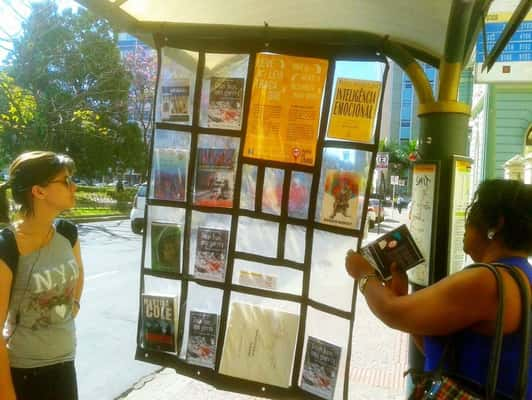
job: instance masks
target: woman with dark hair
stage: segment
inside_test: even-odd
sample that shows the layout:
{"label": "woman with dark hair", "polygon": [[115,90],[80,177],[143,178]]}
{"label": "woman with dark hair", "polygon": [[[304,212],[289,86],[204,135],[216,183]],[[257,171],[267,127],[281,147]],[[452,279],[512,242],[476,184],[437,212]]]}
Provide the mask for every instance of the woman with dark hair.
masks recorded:
{"label": "woman with dark hair", "polygon": [[[373,269],[361,255],[350,250],[346,258],[346,268],[349,274],[359,282],[359,287],[373,313],[389,327],[411,333],[425,356],[425,371],[434,371],[437,367],[448,339],[452,334],[456,360],[454,373],[481,386],[485,385],[496,319],[498,300],[496,280],[492,272],[486,268],[471,268],[453,274],[422,290],[409,294],[407,276],[392,265],[392,280],[385,284],[381,282]],[[467,212],[466,229],[463,241],[464,250],[475,262],[488,263],[504,263],[519,272],[527,282],[532,283],[532,268],[528,260],[532,252],[532,186],[509,180],[488,180],[480,185]],[[498,268],[503,278],[505,313],[503,320],[504,337],[497,392],[508,397],[513,395],[518,373],[521,346],[519,330],[523,314],[531,310],[521,308],[521,296],[517,283],[504,268]],[[529,369],[526,399],[532,399],[532,369]],[[532,363],[532,354],[528,364]]]}
{"label": "woman with dark hair", "polygon": [[0,400],[77,400],[77,385],[74,364],[76,342],[74,320],[79,310],[83,283],[83,272],[80,248],[76,226],[64,220],[55,220],[60,213],[74,206],[76,186],[72,179],[74,163],[68,156],[42,151],[22,153],[9,167],[9,180],[0,187],[0,222],[9,222],[9,209],[5,190],[10,187],[14,202],[20,206],[19,218],[0,232],[0,323],[5,329],[0,338]]}

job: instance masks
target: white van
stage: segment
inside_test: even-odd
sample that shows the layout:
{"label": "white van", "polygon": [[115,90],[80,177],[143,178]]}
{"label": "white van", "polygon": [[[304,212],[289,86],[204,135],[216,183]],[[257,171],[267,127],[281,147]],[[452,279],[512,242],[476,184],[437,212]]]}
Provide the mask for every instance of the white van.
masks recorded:
{"label": "white van", "polygon": [[147,183],[144,183],[139,186],[133,202],[133,206],[130,215],[131,228],[134,233],[140,234],[144,227],[144,213],[146,202]]}

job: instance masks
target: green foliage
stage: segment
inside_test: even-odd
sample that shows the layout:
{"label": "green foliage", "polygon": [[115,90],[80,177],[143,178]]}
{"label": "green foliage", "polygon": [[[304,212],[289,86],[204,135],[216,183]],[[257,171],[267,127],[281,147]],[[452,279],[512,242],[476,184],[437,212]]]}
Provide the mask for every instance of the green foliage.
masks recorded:
{"label": "green foliage", "polygon": [[[0,72],[0,143],[4,144],[17,141],[17,136],[23,133],[33,121],[37,107],[35,99],[30,92],[15,84],[14,79],[4,72]],[[8,146],[0,146],[0,161],[5,161],[10,158],[7,152]]]}
{"label": "green foliage", "polygon": [[396,171],[403,171],[409,168],[411,164],[411,160],[408,158],[411,154],[416,152],[417,148],[417,141],[411,140],[407,143],[389,142],[386,140],[381,140],[379,143],[379,152],[389,152],[389,161],[390,167]]}
{"label": "green foliage", "polygon": [[[11,158],[25,150],[44,149],[68,153],[76,162],[78,175],[90,178],[129,168],[144,168],[145,149],[138,144],[142,133],[137,131],[139,138],[134,138],[132,128],[127,122],[127,99],[131,76],[122,64],[116,42],[116,36],[108,23],[81,9],[75,13],[70,10],[59,12],[55,2],[47,0],[41,3],[32,3],[31,15],[23,22],[21,36],[13,42],[13,49],[8,58],[10,65],[7,71],[10,78],[3,78],[11,87],[20,88],[20,99],[12,109],[11,118],[10,135],[0,134],[0,146],[5,158]],[[4,112],[0,93],[0,113]],[[131,151],[124,151],[123,147],[131,147]],[[130,153],[138,151],[137,158]]]}

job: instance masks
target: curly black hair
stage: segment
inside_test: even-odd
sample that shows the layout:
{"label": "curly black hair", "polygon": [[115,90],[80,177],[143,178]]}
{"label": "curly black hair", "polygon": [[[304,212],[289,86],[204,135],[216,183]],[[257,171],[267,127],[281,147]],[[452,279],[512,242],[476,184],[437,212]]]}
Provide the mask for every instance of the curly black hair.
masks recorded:
{"label": "curly black hair", "polygon": [[497,229],[497,235],[501,236],[506,246],[510,249],[524,251],[528,254],[532,254],[532,185],[514,180],[493,179],[484,181],[480,184],[468,209],[466,222],[481,230]]}

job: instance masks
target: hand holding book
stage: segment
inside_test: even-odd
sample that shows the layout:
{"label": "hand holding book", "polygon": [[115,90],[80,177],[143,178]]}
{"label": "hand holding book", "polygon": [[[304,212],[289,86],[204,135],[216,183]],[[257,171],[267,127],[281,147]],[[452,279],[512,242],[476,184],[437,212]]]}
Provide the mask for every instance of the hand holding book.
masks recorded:
{"label": "hand holding book", "polygon": [[360,249],[360,253],[354,253],[351,249],[348,253],[346,259],[346,268],[349,274],[357,279],[369,274],[377,272],[382,279],[386,281],[392,278],[392,264],[397,270],[396,276],[400,271],[404,272],[424,261],[423,256],[407,228],[406,225],[402,225],[397,228],[381,236],[375,241]]}

